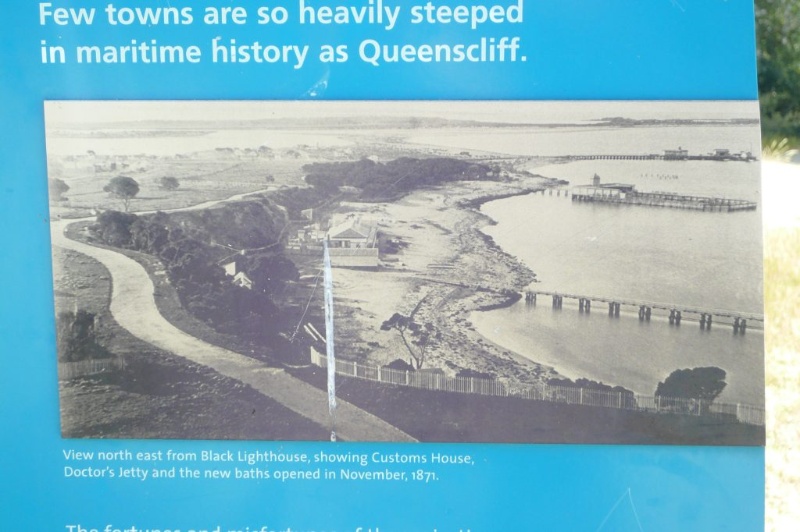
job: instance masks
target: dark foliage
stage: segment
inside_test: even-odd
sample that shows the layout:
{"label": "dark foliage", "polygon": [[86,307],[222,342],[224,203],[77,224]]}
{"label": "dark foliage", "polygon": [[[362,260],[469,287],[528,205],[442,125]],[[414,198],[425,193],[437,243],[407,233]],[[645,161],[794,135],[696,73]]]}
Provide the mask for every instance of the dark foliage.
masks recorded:
{"label": "dark foliage", "polygon": [[283,211],[272,202],[266,199],[255,201],[240,202],[222,205],[208,209],[173,213],[168,216],[172,224],[181,228],[186,237],[213,244],[217,247],[226,246],[236,249],[253,249],[271,246],[278,249],[287,220]]}
{"label": "dark foliage", "polygon": [[52,178],[48,180],[48,186],[50,195],[50,199],[54,201],[59,201],[64,199],[63,196],[70,188],[63,180],[56,178]]}
{"label": "dark foliage", "polygon": [[159,187],[163,190],[172,191],[176,190],[180,187],[180,183],[178,179],[172,176],[165,176],[160,178],[159,183]]}
{"label": "dark foliage", "polygon": [[574,381],[566,379],[549,379],[548,382],[549,385],[573,388],[580,388],[588,391],[591,398],[591,391],[609,392],[611,393],[620,394],[619,397],[620,406],[627,408],[635,408],[637,403],[634,392],[621,386],[612,386],[596,381],[584,378],[580,378]]}
{"label": "dark foliage", "polygon": [[59,313],[57,321],[57,349],[59,361],[64,362],[71,362],[89,359],[106,358],[110,356],[107,350],[98,344],[95,331],[96,315],[83,310],[77,310],[77,312],[68,311]]}
{"label": "dark foliage", "polygon": [[456,377],[472,378],[481,379],[495,379],[497,375],[487,372],[483,372],[468,368],[462,369],[457,372]]}
{"label": "dark foliage", "polygon": [[548,384],[555,386],[573,387],[596,390],[610,391],[630,393],[634,393],[621,386],[613,386],[600,382],[584,378],[580,378],[574,381],[567,379],[560,379],[554,378],[548,380]]}
{"label": "dark foliage", "polygon": [[286,208],[290,219],[296,220],[301,218],[301,211],[307,209],[312,208],[316,209],[325,206],[333,199],[324,191],[315,187],[307,187],[305,188],[290,188],[277,191],[272,196],[275,201]]}
{"label": "dark foliage", "polygon": [[299,273],[294,263],[279,252],[262,251],[246,255],[243,261],[243,268],[254,282],[257,289],[270,295],[280,295],[286,286],[286,281],[298,281]]}
{"label": "dark foliage", "polygon": [[663,382],[659,382],[654,395],[669,397],[705,400],[711,402],[719,396],[726,386],[726,372],[719,367],[702,367],[690,369],[679,369],[672,372]]}
{"label": "dark foliage", "polygon": [[98,215],[97,222],[92,228],[93,233],[103,242],[109,245],[117,247],[130,247],[131,240],[132,236],[131,231],[132,226],[138,217],[132,214],[109,210],[103,212]]}
{"label": "dark foliage", "polygon": [[762,142],[764,146],[771,147],[785,140],[787,149],[800,148],[800,74],[800,3],[796,0],[756,0],[756,23],[759,97],[761,110],[762,130]]}
{"label": "dark foliage", "polygon": [[414,367],[406,361],[402,359],[396,359],[384,366],[385,368],[402,371],[415,371]]}
{"label": "dark foliage", "polygon": [[278,237],[275,221],[271,220],[269,208],[261,204],[241,203],[230,207],[192,213],[170,214],[160,213],[144,216],[112,211],[102,212],[92,230],[93,234],[106,244],[147,253],[159,257],[185,308],[196,317],[206,322],[220,332],[239,335],[262,343],[268,339],[273,346],[278,324],[278,309],[272,297],[281,292],[287,280],[296,280],[299,274],[293,263],[282,255],[280,250],[263,250],[235,256],[254,283],[254,289],[250,290],[233,284],[220,265],[220,259],[231,252],[228,248],[207,243],[209,237],[217,236],[236,243],[265,244],[276,241]]}
{"label": "dark foliage", "polygon": [[800,4],[795,0],[756,0],[757,41],[758,49],[758,78],[762,111],[765,116],[778,115],[800,114],[800,55]]}
{"label": "dark foliage", "polygon": [[354,187],[360,190],[360,198],[367,200],[375,200],[398,197],[420,188],[439,185],[447,182],[465,180],[490,180],[497,179],[496,174],[488,166],[450,158],[417,159],[405,157],[384,163],[377,163],[369,159],[363,159],[356,162],[336,163],[315,163],[304,166],[307,182],[328,195],[333,195],[339,192],[341,187]]}

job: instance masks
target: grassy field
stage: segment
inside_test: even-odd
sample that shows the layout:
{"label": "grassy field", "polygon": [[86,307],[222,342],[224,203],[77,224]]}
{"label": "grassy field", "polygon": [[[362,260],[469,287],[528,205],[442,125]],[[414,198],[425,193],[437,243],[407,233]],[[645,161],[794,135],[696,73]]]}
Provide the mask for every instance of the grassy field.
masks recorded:
{"label": "grassy field", "polygon": [[[272,187],[301,184],[303,160],[291,159],[279,160],[224,156],[217,153],[207,153],[191,158],[155,157],[142,155],[125,157],[125,168],[121,157],[92,157],[86,156],[68,163],[60,160],[50,161],[48,171],[51,178],[61,179],[70,187],[65,200],[51,204],[51,215],[70,217],[87,216],[92,209],[107,209],[124,210],[123,202],[110,196],[103,189],[114,176],[125,175],[132,177],[139,184],[140,190],[130,204],[130,211],[146,211],[171,209],[190,206],[206,201],[226,198],[234,195]],[[160,179],[165,176],[175,177],[179,183],[179,189],[171,191],[163,190],[160,186]],[[267,176],[271,176],[272,181],[268,183]]]}

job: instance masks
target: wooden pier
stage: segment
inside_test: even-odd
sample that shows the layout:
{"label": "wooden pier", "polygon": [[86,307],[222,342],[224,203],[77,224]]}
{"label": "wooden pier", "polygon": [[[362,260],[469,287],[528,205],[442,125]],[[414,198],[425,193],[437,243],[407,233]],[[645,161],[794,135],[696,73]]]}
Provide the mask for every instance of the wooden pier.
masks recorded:
{"label": "wooden pier", "polygon": [[707,309],[671,304],[595,296],[591,296],[539,290],[532,290],[525,293],[525,300],[528,304],[536,305],[540,297],[548,298],[554,310],[562,310],[564,298],[574,300],[578,303],[578,310],[582,313],[590,313],[593,305],[599,303],[607,305],[609,317],[618,318],[623,307],[629,308],[633,313],[637,314],[640,321],[650,321],[653,316],[665,317],[671,325],[680,326],[682,321],[697,321],[702,329],[710,330],[715,323],[733,327],[734,334],[745,334],[748,328],[763,330],[764,326],[764,315],[713,309]]}
{"label": "wooden pier", "polygon": [[710,212],[731,212],[753,210],[757,208],[756,202],[744,200],[715,197],[685,195],[663,192],[639,192],[634,190],[624,191],[607,186],[598,187],[592,186],[573,187],[572,196],[572,201],[579,202],[594,202],[615,204],[636,205],[695,210]]}
{"label": "wooden pier", "polygon": [[593,155],[577,155],[563,156],[563,158],[571,160],[663,160],[666,158],[661,154],[597,154]]}
{"label": "wooden pier", "polygon": [[571,193],[560,183],[542,190],[543,196],[546,190],[549,195],[571,197],[573,202],[581,202],[634,205],[695,210],[710,212],[731,212],[757,210],[757,203],[753,201],[720,197],[689,195],[658,191],[650,192],[642,192],[637,190],[634,184],[614,183],[601,183],[600,175],[594,174],[591,185],[580,185],[572,187]]}
{"label": "wooden pier", "polygon": [[690,154],[687,150],[679,148],[676,150],[665,150],[661,153],[639,154],[596,154],[568,155],[560,156],[561,159],[570,161],[591,160],[648,160],[671,161],[675,162],[684,161],[707,161],[730,162],[753,162],[758,161],[758,157],[751,152],[735,153],[725,149],[718,149],[713,152],[705,154]]}
{"label": "wooden pier", "polygon": [[732,156],[700,155],[671,156],[664,154],[590,154],[588,155],[567,155],[558,157],[561,159],[578,161],[583,160],[649,160],[672,161],[712,161],[735,162],[753,162],[759,159],[753,155],[745,156]]}

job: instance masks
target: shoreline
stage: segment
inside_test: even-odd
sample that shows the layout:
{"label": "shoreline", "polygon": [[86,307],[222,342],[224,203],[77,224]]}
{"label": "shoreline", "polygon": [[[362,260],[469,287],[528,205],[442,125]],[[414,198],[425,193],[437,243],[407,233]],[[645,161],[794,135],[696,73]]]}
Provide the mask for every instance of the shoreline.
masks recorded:
{"label": "shoreline", "polygon": [[520,260],[504,251],[480,229],[495,222],[480,210],[481,204],[508,197],[530,194],[547,187],[549,180],[540,176],[526,175],[512,182],[461,182],[434,189],[416,191],[395,202],[376,204],[348,204],[344,207],[378,218],[380,231],[405,243],[405,248],[390,262],[385,259],[379,271],[361,271],[333,268],[337,323],[337,344],[345,346],[340,352],[344,357],[383,365],[402,360],[413,365],[415,361],[397,332],[381,330],[381,325],[395,313],[408,316],[413,312],[414,321],[432,331],[435,339],[426,346],[421,370],[438,371],[453,376],[464,370],[481,372],[509,382],[538,383],[561,376],[555,368],[535,361],[493,342],[478,332],[468,318],[473,311],[488,311],[511,306],[521,299],[523,289],[536,279],[536,274]]}
{"label": "shoreline", "polygon": [[[683,328],[670,328],[666,314],[653,321],[665,325],[645,334],[638,327],[634,308],[632,325],[627,321],[610,321],[606,324],[604,307],[595,306],[591,315],[592,323],[603,326],[591,334],[582,333],[566,342],[561,335],[572,327],[581,332],[590,316],[581,313],[576,299],[569,306],[570,312],[559,319],[556,313],[535,314],[535,307],[520,303],[493,316],[473,314],[473,319],[481,333],[505,346],[539,362],[553,365],[573,379],[586,378],[624,387],[645,395],[652,394],[655,387],[676,369],[707,366],[718,366],[727,372],[727,386],[718,400],[731,403],[764,404],[757,398],[764,393],[748,376],[758,371],[760,331],[748,328],[748,336],[731,336],[732,322],[715,321],[715,330],[701,338],[696,335],[698,320]],[[559,239],[560,225],[547,232],[547,219],[559,221],[561,210],[549,210],[547,203],[535,196],[505,204],[499,203],[485,208],[488,214],[497,217],[500,229],[486,228],[512,253],[525,258],[528,265],[538,264],[541,284],[531,287],[600,297],[626,293],[613,285],[593,290],[590,282],[573,274],[566,280],[578,279],[577,284],[557,283],[555,279],[566,267],[549,256],[543,257],[536,247],[551,245],[553,240],[543,240],[535,247],[530,247],[535,235],[550,234]],[[691,297],[699,290],[690,287],[692,292],[679,292],[672,302],[700,307]],[[527,316],[540,318],[542,328],[534,336],[527,333]],[[525,216],[525,212],[531,213],[528,232],[513,228],[516,221]],[[671,301],[654,290],[651,301]],[[636,353],[651,353],[654,359],[646,363]],[[630,299],[645,299],[640,293],[632,293]],[[549,295],[546,301],[540,300],[540,307],[549,307]],[[716,308],[748,308],[732,306],[720,306]]]}

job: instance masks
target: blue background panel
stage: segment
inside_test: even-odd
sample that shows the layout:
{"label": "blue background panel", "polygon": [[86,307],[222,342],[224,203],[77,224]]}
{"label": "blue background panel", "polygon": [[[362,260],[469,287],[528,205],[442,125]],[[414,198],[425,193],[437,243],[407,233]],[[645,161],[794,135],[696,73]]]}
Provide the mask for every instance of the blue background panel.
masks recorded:
{"label": "blue background panel", "polygon": [[[187,0],[120,2],[116,6],[193,7],[196,16],[204,6],[286,5],[294,20],[282,26],[167,26],[112,28],[99,21],[89,27],[39,26],[39,2],[8,0],[0,9],[0,229],[3,239],[0,327],[0,418],[2,422],[2,471],[7,488],[0,512],[0,528],[11,530],[64,530],[67,524],[155,527],[227,526],[231,529],[266,525],[280,529],[354,530],[359,526],[395,530],[640,530],[760,530],[763,522],[764,452],[761,448],[479,445],[475,446],[337,444],[335,448],[355,452],[471,452],[478,459],[475,467],[440,470],[440,480],[431,484],[385,485],[374,482],[314,482],[294,483],[172,480],[150,481],[64,478],[62,450],[189,450],[238,448],[320,450],[331,444],[302,444],[148,441],[63,441],[59,434],[46,179],[43,101],[50,99],[558,99],[749,99],[757,98],[752,3],[742,0],[692,2],[681,0],[573,0],[524,2],[524,24],[484,25],[477,30],[451,25],[421,26],[402,21],[391,32],[371,25],[328,26],[298,25],[294,1],[279,2]],[[133,39],[204,47],[216,36],[244,43],[309,44],[312,55],[300,70],[290,65],[238,64],[156,65],[42,65],[39,41],[69,49],[80,44],[127,44]],[[519,36],[526,62],[368,65],[357,58],[358,43],[370,38],[387,45],[471,42]],[[352,58],[346,63],[322,64],[314,55],[320,44],[347,44]],[[52,1],[53,7],[104,7],[107,1]],[[332,0],[308,5],[366,5],[366,1],[336,2]]]}

